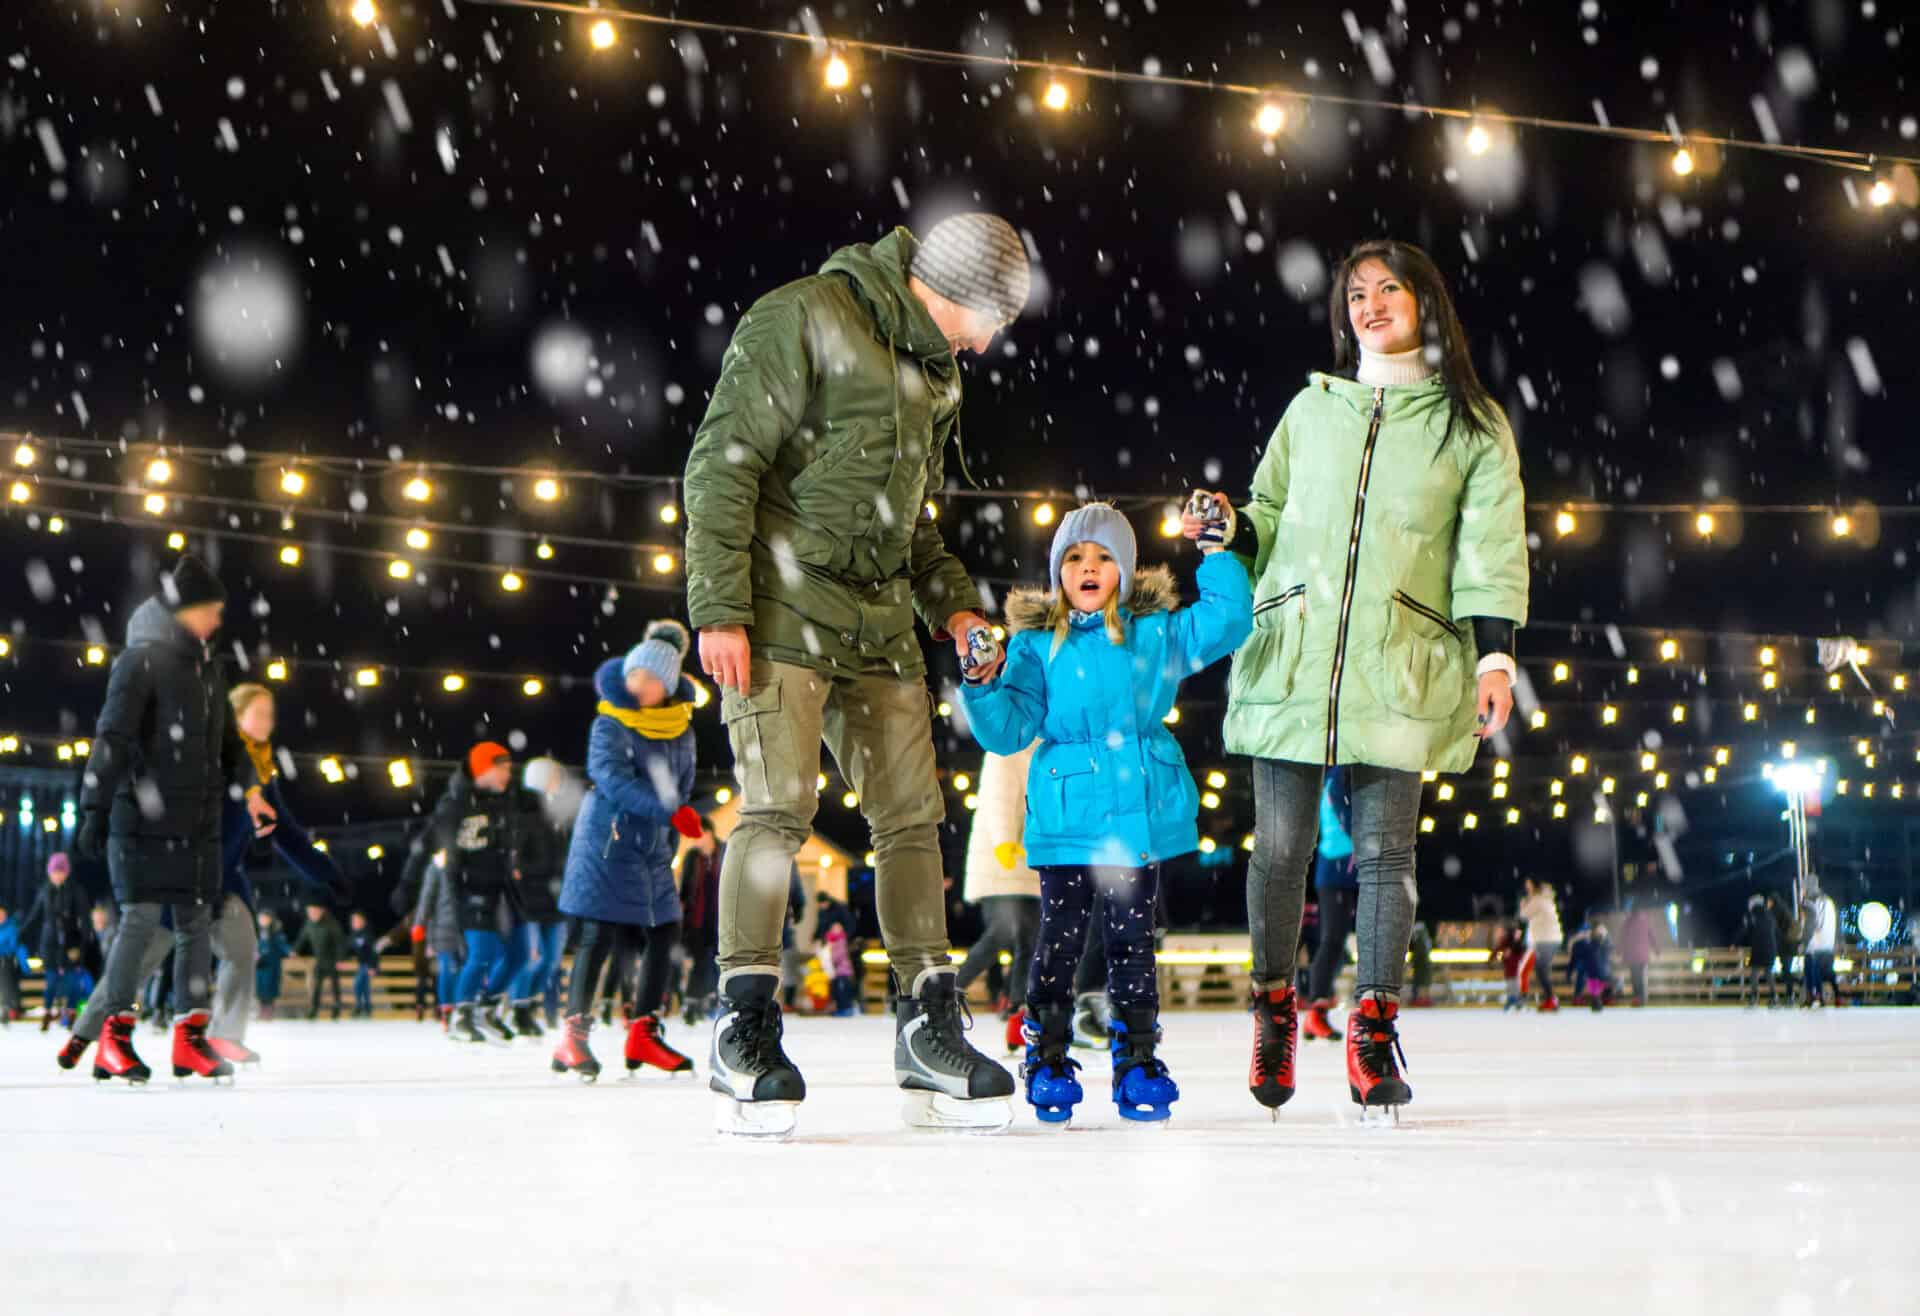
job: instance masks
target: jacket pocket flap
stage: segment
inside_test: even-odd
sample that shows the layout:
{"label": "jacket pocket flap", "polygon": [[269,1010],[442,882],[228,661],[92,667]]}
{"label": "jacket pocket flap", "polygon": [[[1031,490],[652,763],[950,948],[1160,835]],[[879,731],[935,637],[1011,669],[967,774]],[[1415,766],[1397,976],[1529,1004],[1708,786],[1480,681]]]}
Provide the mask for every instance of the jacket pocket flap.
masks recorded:
{"label": "jacket pocket flap", "polygon": [[1186,764],[1183,753],[1176,742],[1171,739],[1156,736],[1149,740],[1147,747],[1152,756],[1162,762],[1177,767],[1184,768]]}
{"label": "jacket pocket flap", "polygon": [[1061,779],[1090,774],[1096,772],[1096,766],[1092,760],[1067,759],[1047,763],[1046,774],[1049,779]]}

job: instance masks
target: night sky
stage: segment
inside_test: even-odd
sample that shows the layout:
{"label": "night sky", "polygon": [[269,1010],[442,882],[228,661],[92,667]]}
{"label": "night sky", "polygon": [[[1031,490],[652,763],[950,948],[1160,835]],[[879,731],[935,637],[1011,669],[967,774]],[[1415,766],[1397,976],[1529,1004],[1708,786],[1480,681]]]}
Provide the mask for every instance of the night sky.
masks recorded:
{"label": "night sky", "polygon": [[[1915,705],[1891,687],[1920,612],[1909,561],[1920,456],[1903,440],[1920,224],[1910,172],[1884,208],[1865,199],[1875,176],[1757,152],[1731,152],[1680,178],[1667,146],[1523,129],[1480,160],[1461,155],[1459,126],[1388,110],[1294,103],[1272,147],[1249,125],[1256,102],[1215,92],[1075,82],[1068,112],[1039,108],[1041,76],[854,54],[853,87],[831,94],[807,45],[622,25],[613,51],[590,51],[585,18],[440,1],[387,4],[375,30],[352,25],[344,2],[43,0],[0,16],[1,430],[36,436],[27,501],[5,503],[0,591],[0,734],[36,738],[0,766],[56,766],[53,740],[89,734],[105,676],[63,643],[117,642],[179,530],[233,590],[227,651],[300,660],[280,691],[283,744],[300,753],[370,756],[362,782],[326,787],[306,761],[292,794],[310,825],[407,819],[428,797],[391,788],[380,759],[450,759],[481,735],[581,761],[595,664],[683,605],[672,485],[610,476],[677,478],[733,324],[758,294],[816,268],[835,247],[972,208],[1000,212],[1028,236],[1041,273],[1029,315],[965,373],[967,463],[987,489],[1129,498],[1146,556],[1173,558],[1159,510],[1199,483],[1243,492],[1267,434],[1309,371],[1329,366],[1325,272],[1351,242],[1386,234],[1425,245],[1450,277],[1481,373],[1517,429],[1536,536],[1532,629],[1520,649],[1549,723],[1510,735],[1511,798],[1493,802],[1491,752],[1433,816],[1419,859],[1427,917],[1465,916],[1474,892],[1509,893],[1521,872],[1552,875],[1577,909],[1612,897],[1608,828],[1592,825],[1594,781],[1616,774],[1627,890],[1722,911],[1762,880],[1786,889],[1777,796],[1759,774],[1787,738],[1852,781],[1822,818],[1820,860],[1847,901],[1908,893],[1906,796],[1920,788]],[[1889,3],[1762,5],[1156,3],[894,3],[817,7],[828,34],[1370,97],[1914,155],[1912,25]],[[942,499],[948,541],[995,594],[1045,561],[1029,497]],[[1231,784],[1202,827],[1234,853],[1253,822],[1243,769],[1219,754],[1220,670],[1192,682],[1178,731],[1197,772],[1225,767]],[[1846,634],[1873,644],[1868,673],[1892,720],[1850,674],[1833,695],[1802,637]],[[1236,867],[1211,888],[1184,865],[1175,917],[1234,917]],[[683,4],[702,18],[801,30],[795,4]],[[1862,504],[1841,541],[1825,516],[1727,512],[1723,504]],[[1658,820],[1683,822],[1680,885],[1653,871]],[[142,511],[147,464],[164,443],[174,469],[163,515]],[[831,785],[820,825],[858,853],[866,837]],[[405,460],[496,469],[429,472],[431,503],[409,503]],[[1776,635],[1782,690],[1763,691],[1751,631]],[[729,767],[723,734],[708,714],[700,747],[714,786]],[[10,825],[0,859],[22,887],[39,866]],[[1563,499],[1625,505],[1555,533]],[[303,497],[281,493],[282,452],[309,456]],[[1742,632],[1715,640],[1680,629],[1677,661],[1658,660],[1660,628]],[[401,540],[413,518],[447,525],[414,553]],[[1673,780],[1658,793],[1636,760],[1651,747]],[[950,735],[946,767],[973,771],[979,751]],[[1552,779],[1568,779],[1569,821],[1550,819]],[[387,576],[391,555],[430,562],[407,582]],[[1732,753],[1712,786],[1697,777],[1717,745]],[[501,673],[446,694],[443,673]],[[360,664],[387,668],[375,690],[354,688]],[[533,495],[542,471],[562,479],[554,504]],[[1722,507],[1705,544],[1692,505]]]}

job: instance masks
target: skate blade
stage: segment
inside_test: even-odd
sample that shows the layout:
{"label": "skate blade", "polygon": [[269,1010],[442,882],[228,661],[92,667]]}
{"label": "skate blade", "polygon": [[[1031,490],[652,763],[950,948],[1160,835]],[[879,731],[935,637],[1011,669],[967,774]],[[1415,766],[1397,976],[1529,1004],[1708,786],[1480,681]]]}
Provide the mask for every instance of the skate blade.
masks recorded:
{"label": "skate blade", "polygon": [[963,1099],[936,1092],[910,1089],[903,1091],[902,1118],[910,1128],[933,1131],[948,1131],[987,1136],[1000,1134],[1010,1127],[1013,1119],[1011,1098],[994,1098]]}
{"label": "skate blade", "polygon": [[798,1102],[742,1102],[724,1094],[715,1094],[714,1116],[716,1133],[748,1141],[783,1142],[792,1137],[797,1127]]}
{"label": "skate blade", "polygon": [[1361,1106],[1359,1125],[1364,1128],[1383,1129],[1395,1129],[1399,1127],[1400,1121],[1399,1113],[1400,1107],[1396,1105],[1387,1106]]}
{"label": "skate blade", "polygon": [[174,1078],[177,1087],[183,1088],[192,1087],[195,1079],[204,1077],[209,1086],[218,1087],[234,1087],[234,1076],[230,1074],[226,1075],[199,1075],[190,1070],[183,1072],[176,1070]]}
{"label": "skate blade", "polygon": [[630,1065],[622,1079],[623,1082],[656,1082],[664,1084],[676,1085],[690,1082],[698,1078],[696,1070],[692,1067],[680,1070],[663,1070],[642,1064],[638,1065]]}
{"label": "skate blade", "polygon": [[1171,1117],[1170,1109],[1166,1107],[1138,1107],[1118,1106],[1117,1111],[1127,1127],[1141,1129],[1163,1129],[1170,1123]]}
{"label": "skate blade", "polygon": [[1051,1133],[1062,1133],[1070,1129],[1074,1111],[1072,1106],[1034,1106],[1033,1111],[1040,1131]]}

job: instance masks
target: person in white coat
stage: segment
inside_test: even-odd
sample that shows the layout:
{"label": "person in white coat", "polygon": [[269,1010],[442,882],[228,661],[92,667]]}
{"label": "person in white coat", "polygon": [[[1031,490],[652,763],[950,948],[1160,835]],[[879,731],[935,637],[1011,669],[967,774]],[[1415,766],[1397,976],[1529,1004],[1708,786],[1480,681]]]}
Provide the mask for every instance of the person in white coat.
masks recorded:
{"label": "person in white coat", "polygon": [[1838,918],[1835,902],[1822,891],[1817,878],[1810,877],[1802,904],[1806,929],[1804,964],[1807,1004],[1817,1008],[1829,1002],[1828,990],[1837,1001],[1837,982],[1834,975],[1834,962],[1837,945]]}
{"label": "person in white coat", "polygon": [[1565,939],[1552,886],[1545,882],[1526,878],[1519,913],[1526,925],[1534,978],[1540,990],[1539,1009],[1552,1012],[1558,1008],[1551,977],[1552,962]]}
{"label": "person in white coat", "polygon": [[1023,843],[1028,772],[1036,745],[1011,756],[987,754],[979,774],[977,798],[967,850],[964,891],[966,902],[980,905],[985,928],[958,969],[956,986],[963,993],[1005,949],[1013,960],[1007,972],[1009,1013],[1006,1037],[1009,1052],[1021,1047],[1026,984],[1040,920],[1040,881],[1037,873],[1026,864]]}

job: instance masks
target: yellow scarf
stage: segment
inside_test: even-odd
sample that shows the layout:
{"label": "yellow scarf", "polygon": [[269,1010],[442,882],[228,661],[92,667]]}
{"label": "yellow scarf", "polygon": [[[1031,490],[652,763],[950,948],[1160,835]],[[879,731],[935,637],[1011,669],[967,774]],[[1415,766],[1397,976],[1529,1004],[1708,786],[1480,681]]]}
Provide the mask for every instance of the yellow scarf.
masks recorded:
{"label": "yellow scarf", "polygon": [[240,737],[258,776],[258,784],[263,787],[272,781],[276,774],[276,764],[270,742],[255,741],[241,732]]}
{"label": "yellow scarf", "polygon": [[651,740],[672,740],[686,733],[690,728],[694,707],[690,702],[672,703],[654,708],[625,709],[603,700],[598,703],[598,713],[612,718],[624,726]]}

